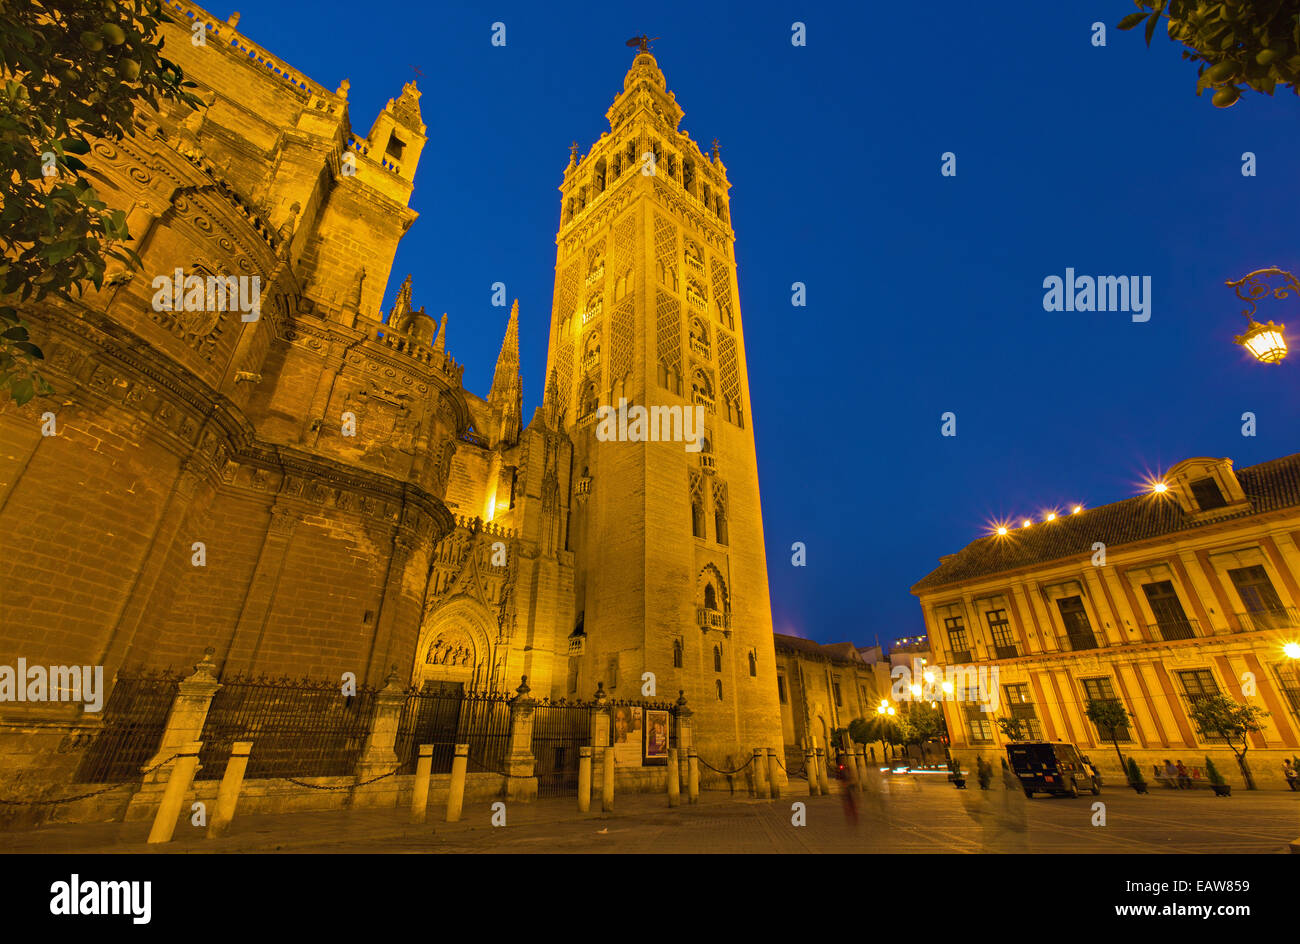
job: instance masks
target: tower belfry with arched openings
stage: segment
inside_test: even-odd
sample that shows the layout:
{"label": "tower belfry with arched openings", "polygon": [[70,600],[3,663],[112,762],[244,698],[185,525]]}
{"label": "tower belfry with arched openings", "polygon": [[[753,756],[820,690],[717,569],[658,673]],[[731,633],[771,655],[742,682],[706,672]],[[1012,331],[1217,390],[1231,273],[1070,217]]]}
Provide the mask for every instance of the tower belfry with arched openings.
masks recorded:
{"label": "tower belfry with arched openings", "polygon": [[[569,545],[575,553],[575,606],[582,645],[571,647],[568,688],[586,695],[601,683],[615,698],[641,698],[646,673],[652,673],[659,698],[685,690],[695,714],[696,742],[705,759],[718,765],[727,755],[781,742],[770,607],[755,450],[729,206],[730,185],[716,140],[707,154],[679,125],[684,114],[652,54],[640,51],[607,115],[610,129],[582,156],[574,144],[563,179],[548,360],[548,406],[574,443],[574,474],[585,495],[570,508]],[[675,441],[603,441],[599,435],[601,407],[616,409],[623,403],[650,408],[702,408],[705,423],[697,450]]]}

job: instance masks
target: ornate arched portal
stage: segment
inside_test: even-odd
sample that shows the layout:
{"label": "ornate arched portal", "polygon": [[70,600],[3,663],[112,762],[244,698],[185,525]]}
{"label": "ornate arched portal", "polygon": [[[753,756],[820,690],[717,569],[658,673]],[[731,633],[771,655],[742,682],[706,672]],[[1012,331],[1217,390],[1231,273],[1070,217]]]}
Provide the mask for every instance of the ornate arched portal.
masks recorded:
{"label": "ornate arched portal", "polygon": [[496,650],[497,626],[496,619],[484,605],[466,596],[458,596],[441,605],[427,615],[421,631],[411,684],[420,689],[427,683],[459,683],[468,691],[495,691],[500,687],[501,669]]}

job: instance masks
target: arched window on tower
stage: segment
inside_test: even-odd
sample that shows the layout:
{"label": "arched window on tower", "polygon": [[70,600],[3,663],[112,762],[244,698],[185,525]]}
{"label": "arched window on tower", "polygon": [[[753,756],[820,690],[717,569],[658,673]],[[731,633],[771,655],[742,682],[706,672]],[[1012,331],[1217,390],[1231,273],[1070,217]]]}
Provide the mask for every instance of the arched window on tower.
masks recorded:
{"label": "arched window on tower", "polygon": [[698,356],[707,360],[711,358],[711,352],[708,328],[702,319],[698,317],[692,317],[689,329],[689,341],[692,351]]}
{"label": "arched window on tower", "polygon": [[722,652],[720,646],[715,645],[713,652],[714,662],[714,670],[719,673],[722,672]]}
{"label": "arched window on tower", "polygon": [[694,537],[703,539],[705,536],[705,520],[703,502],[702,496],[696,495],[692,497],[692,532]]}
{"label": "arched window on tower", "polygon": [[582,388],[579,404],[579,423],[594,416],[597,410],[597,399],[596,384],[592,381],[587,381]]}
{"label": "arched window on tower", "polygon": [[718,700],[723,700],[723,693],[722,682],[719,678],[719,680],[715,680],[716,694]]}
{"label": "arched window on tower", "polygon": [[728,544],[728,532],[726,507],[724,503],[718,500],[715,494],[715,505],[714,509],[715,517],[715,539],[717,543],[724,546]]}
{"label": "arched window on tower", "polygon": [[582,369],[584,373],[599,369],[600,361],[600,336],[598,331],[594,330],[588,334],[584,344],[584,350],[582,364]]}
{"label": "arched window on tower", "polygon": [[755,653],[751,651],[748,656],[749,668],[749,673],[751,677],[756,677],[757,674],[756,657]]}
{"label": "arched window on tower", "polygon": [[673,664],[674,668],[682,668],[683,664],[683,649],[681,639],[673,639]]}
{"label": "arched window on tower", "polygon": [[692,403],[704,405],[709,412],[713,411],[715,402],[712,382],[706,373],[701,369],[696,369],[692,375]]}
{"label": "arched window on tower", "polygon": [[704,605],[706,609],[717,610],[717,602],[716,591],[712,583],[707,583],[704,589]]}
{"label": "arched window on tower", "polygon": [[602,193],[606,188],[606,162],[603,157],[596,162],[594,173],[594,194]]}
{"label": "arched window on tower", "polygon": [[684,188],[689,192],[694,193],[695,177],[695,169],[692,161],[684,159],[682,163],[682,183]]}

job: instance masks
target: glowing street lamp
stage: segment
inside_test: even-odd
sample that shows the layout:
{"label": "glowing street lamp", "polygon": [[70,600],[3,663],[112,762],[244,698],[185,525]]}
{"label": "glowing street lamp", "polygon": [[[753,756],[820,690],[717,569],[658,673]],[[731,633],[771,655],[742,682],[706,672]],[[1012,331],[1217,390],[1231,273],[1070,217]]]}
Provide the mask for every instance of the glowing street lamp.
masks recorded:
{"label": "glowing street lamp", "polygon": [[[1268,295],[1280,300],[1289,297],[1291,291],[1300,292],[1300,283],[1293,274],[1275,267],[1271,267],[1253,272],[1239,280],[1225,282],[1249,306],[1241,314],[1249,319],[1245,333],[1234,338],[1235,342],[1244,347],[1261,363],[1272,364],[1281,362],[1288,353],[1284,325],[1275,325],[1271,320],[1265,324],[1256,323],[1253,316],[1257,309],[1256,300]],[[1266,276],[1279,276],[1283,284],[1274,288],[1267,284]]]}

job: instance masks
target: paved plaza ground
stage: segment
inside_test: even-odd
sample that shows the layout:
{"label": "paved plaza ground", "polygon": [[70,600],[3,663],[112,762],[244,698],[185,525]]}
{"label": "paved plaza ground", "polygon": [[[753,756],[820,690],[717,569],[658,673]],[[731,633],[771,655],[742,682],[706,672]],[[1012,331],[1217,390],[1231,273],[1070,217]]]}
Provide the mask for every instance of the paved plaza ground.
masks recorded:
{"label": "paved plaza ground", "polygon": [[[1019,791],[956,789],[942,779],[893,775],[874,779],[869,790],[857,800],[857,823],[852,822],[840,795],[809,797],[803,782],[777,802],[705,791],[698,804],[669,809],[664,795],[632,794],[618,796],[612,812],[580,812],[574,799],[547,799],[529,804],[507,802],[505,827],[493,827],[489,802],[467,803],[461,823],[444,824],[445,809],[430,807],[429,823],[413,827],[398,810],[305,813],[236,817],[227,836],[210,841],[184,819],[171,844],[146,846],[149,823],[56,825],[20,832],[0,833],[0,849],[21,853],[252,853],[794,853],[1284,853],[1300,833],[1300,793],[1265,791],[1218,798],[1206,791],[1154,790],[1142,797],[1125,787],[1075,799],[1039,797],[1029,801]],[[806,805],[806,826],[792,825],[792,803]],[[1093,825],[1097,801],[1104,803],[1105,826]]]}

